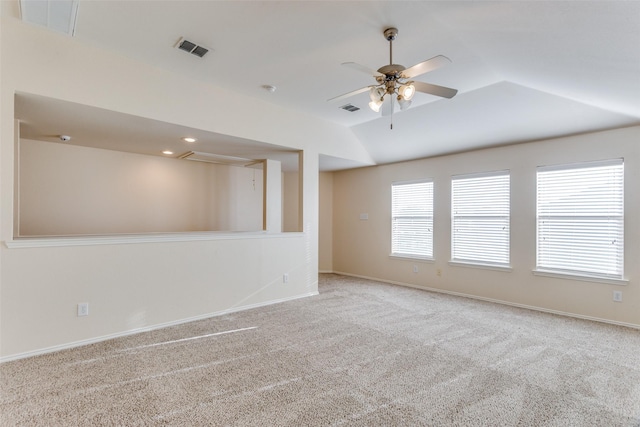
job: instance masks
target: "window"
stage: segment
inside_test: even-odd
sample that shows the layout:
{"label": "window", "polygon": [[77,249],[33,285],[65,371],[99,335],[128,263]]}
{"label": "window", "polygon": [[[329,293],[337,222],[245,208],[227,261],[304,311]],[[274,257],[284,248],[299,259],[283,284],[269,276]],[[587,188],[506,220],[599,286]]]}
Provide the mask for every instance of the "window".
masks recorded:
{"label": "window", "polygon": [[624,172],[622,159],[563,166],[541,167],[537,168],[537,270],[618,279],[623,279],[623,243],[624,233],[623,180]]}
{"label": "window", "polygon": [[479,264],[507,267],[510,261],[509,253],[510,237],[510,178],[509,171],[501,171],[481,174],[458,176],[452,177],[452,261],[464,263]]}
{"label": "window", "polygon": [[428,181],[401,182],[392,184],[392,255],[428,259],[433,258],[433,181]]}

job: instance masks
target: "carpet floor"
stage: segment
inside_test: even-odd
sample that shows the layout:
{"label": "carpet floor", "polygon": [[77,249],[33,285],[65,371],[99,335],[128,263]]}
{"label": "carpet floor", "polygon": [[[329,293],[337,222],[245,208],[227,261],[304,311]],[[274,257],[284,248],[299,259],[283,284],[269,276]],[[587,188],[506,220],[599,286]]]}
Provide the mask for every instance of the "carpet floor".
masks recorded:
{"label": "carpet floor", "polygon": [[0,425],[5,426],[224,426],[640,426],[640,331],[332,274],[320,275],[320,295],[135,335],[0,365]]}

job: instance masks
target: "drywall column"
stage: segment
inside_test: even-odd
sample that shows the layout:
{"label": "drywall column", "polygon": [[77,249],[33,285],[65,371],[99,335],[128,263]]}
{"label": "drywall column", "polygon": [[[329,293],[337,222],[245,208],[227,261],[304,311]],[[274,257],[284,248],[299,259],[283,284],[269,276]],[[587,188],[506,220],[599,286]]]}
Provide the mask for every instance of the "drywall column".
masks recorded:
{"label": "drywall column", "polygon": [[304,226],[304,187],[305,179],[304,174],[305,170],[304,163],[305,156],[303,151],[300,151],[298,157],[298,163],[299,167],[298,176],[298,231],[304,231],[305,227]]}
{"label": "drywall column", "polygon": [[319,177],[319,272],[333,272],[333,178],[333,172],[320,172]]}
{"label": "drywall column", "polygon": [[318,292],[318,222],[319,200],[318,191],[319,185],[319,156],[317,152],[309,150],[305,150],[300,153],[299,171],[303,176],[300,183],[301,189],[299,203],[301,203],[301,223],[303,227],[303,231],[305,235],[305,253],[306,261],[305,265],[306,273],[306,282],[310,292]]}
{"label": "drywall column", "polygon": [[19,193],[18,189],[20,188],[19,172],[20,156],[20,121],[14,118],[14,153],[15,157],[14,166],[14,175],[13,198],[13,236],[18,236],[20,228],[19,203]]}
{"label": "drywall column", "polygon": [[281,163],[278,161],[267,159],[264,164],[264,177],[263,184],[264,188],[263,197],[264,202],[263,213],[263,226],[266,231],[270,233],[278,233],[282,232],[282,182]]}

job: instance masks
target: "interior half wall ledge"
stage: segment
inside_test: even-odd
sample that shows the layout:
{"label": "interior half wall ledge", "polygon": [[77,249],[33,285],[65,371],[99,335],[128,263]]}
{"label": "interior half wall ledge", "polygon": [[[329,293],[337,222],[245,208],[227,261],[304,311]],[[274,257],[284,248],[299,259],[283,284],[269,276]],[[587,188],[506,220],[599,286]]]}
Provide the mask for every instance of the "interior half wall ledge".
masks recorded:
{"label": "interior half wall ledge", "polygon": [[226,240],[261,239],[284,238],[300,238],[304,236],[304,232],[295,232],[269,233],[265,231],[250,232],[234,231],[236,232],[224,231],[222,232],[165,233],[159,234],[143,234],[100,236],[71,236],[49,237],[23,237],[3,242],[8,249],[47,247],[85,246],[119,244],[151,243],[174,242]]}

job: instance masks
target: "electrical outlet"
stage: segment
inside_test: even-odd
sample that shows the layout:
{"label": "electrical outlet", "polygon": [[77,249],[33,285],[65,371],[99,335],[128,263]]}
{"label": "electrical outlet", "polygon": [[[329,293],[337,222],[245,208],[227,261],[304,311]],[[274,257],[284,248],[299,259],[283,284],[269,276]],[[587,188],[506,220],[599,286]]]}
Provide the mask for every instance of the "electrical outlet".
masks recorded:
{"label": "electrical outlet", "polygon": [[622,291],[613,291],[613,301],[616,302],[622,302]]}
{"label": "electrical outlet", "polygon": [[284,273],[286,274],[283,274],[283,283],[288,283],[289,279],[289,277],[288,273]]}
{"label": "electrical outlet", "polygon": [[89,314],[89,304],[87,303],[79,303],[77,306],[77,315],[78,317],[83,316],[88,316]]}
{"label": "electrical outlet", "polygon": [[413,271],[414,273],[418,273],[419,270],[417,265],[413,265]]}

